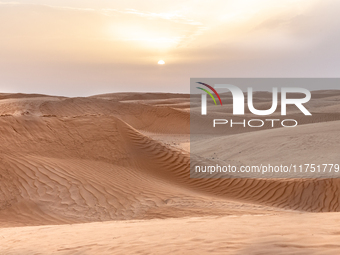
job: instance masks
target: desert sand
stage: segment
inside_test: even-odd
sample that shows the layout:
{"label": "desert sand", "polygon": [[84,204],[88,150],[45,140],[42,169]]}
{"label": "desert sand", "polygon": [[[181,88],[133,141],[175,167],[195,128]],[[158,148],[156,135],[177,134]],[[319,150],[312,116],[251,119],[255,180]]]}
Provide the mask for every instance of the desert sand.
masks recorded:
{"label": "desert sand", "polygon": [[[190,95],[159,93],[116,93],[81,98],[56,97],[41,95],[11,94],[0,94],[0,254],[340,254],[340,232],[337,228],[340,218],[340,180],[334,179],[190,179]],[[278,146],[287,160],[318,161],[337,160],[340,140],[340,91],[314,91],[308,108],[314,116],[294,129],[278,128],[255,131],[240,128],[221,138],[225,144],[234,144],[223,149],[215,157],[225,160],[231,159],[242,163],[259,162],[267,157],[279,161]],[[213,138],[203,143],[196,144],[210,159],[212,149],[218,142]],[[270,100],[270,94],[258,92],[256,107],[266,109]],[[294,148],[286,144],[287,138],[294,140]],[[294,109],[290,109],[292,116],[298,116]],[[299,153],[307,148],[309,153]],[[214,114],[220,116],[218,108]],[[320,155],[320,148],[325,152]]]}

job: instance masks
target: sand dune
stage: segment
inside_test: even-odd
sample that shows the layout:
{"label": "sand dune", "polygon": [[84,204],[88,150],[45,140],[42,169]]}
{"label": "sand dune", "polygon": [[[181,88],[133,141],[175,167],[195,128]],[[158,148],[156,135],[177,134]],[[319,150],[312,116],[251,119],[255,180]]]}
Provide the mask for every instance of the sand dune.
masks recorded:
{"label": "sand dune", "polygon": [[[191,179],[189,170],[190,160],[189,148],[190,118],[188,109],[190,96],[178,94],[119,93],[80,98],[51,97],[39,95],[6,94],[0,96],[0,228],[0,235],[7,244],[0,247],[0,253],[17,254],[41,252],[80,253],[127,253],[129,247],[104,239],[96,240],[102,245],[92,245],[85,233],[77,249],[78,238],[72,237],[65,243],[62,239],[63,233],[91,231],[110,239],[109,230],[126,231],[122,238],[128,243],[131,232],[124,229],[134,223],[138,233],[146,236],[145,242],[149,242],[157,232],[169,228],[159,242],[169,242],[169,238],[174,238],[182,223],[193,231],[206,227],[209,234],[220,224],[232,225],[236,235],[231,236],[221,229],[221,238],[235,238],[230,242],[206,240],[217,249],[209,250],[207,243],[201,242],[201,233],[190,236],[190,232],[183,232],[183,243],[187,244],[184,250],[202,254],[212,252],[224,254],[228,246],[232,254],[242,254],[242,249],[253,247],[255,240],[245,238],[245,232],[235,225],[234,217],[239,221],[247,220],[251,226],[260,225],[264,218],[269,223],[251,234],[269,236],[270,223],[279,224],[281,220],[289,222],[292,217],[309,217],[316,225],[324,214],[310,214],[306,212],[340,212],[340,201],[338,195],[340,183],[337,179]],[[192,144],[202,151],[204,158],[196,158],[197,162],[214,158],[221,161],[248,164],[265,160],[272,162],[311,161],[321,162],[338,160],[337,147],[339,143],[338,132],[340,117],[338,113],[339,95],[329,91],[313,92],[313,100],[308,104],[314,116],[308,120],[298,119],[301,125],[295,129],[275,128],[253,132],[246,128],[239,128],[220,138],[209,137],[203,142]],[[332,253],[338,248],[333,239],[310,246],[307,241],[315,239],[293,240],[300,232],[291,225],[296,234],[286,236],[281,247],[274,247],[275,240],[263,242],[271,247],[266,252],[281,251],[284,246],[291,246],[290,254],[298,254],[299,246],[313,251],[329,246]],[[58,240],[53,247],[36,248],[33,239],[28,239],[12,250],[14,239],[23,239],[29,232],[35,235],[34,240],[41,239],[38,233],[49,230],[51,234],[44,242],[49,243]],[[257,107],[269,108],[271,97],[266,93],[257,93]],[[144,247],[158,253],[169,253],[160,247],[149,246],[142,242],[129,251],[137,253]],[[217,155],[213,149],[221,139],[226,146]],[[217,108],[210,116],[229,116]],[[177,240],[169,243],[168,248],[173,249],[181,243]],[[73,229],[63,224],[78,223]],[[211,123],[202,122],[202,131]],[[237,238],[246,240],[246,245],[236,241]],[[183,254],[182,250],[171,250],[175,254]],[[287,142],[287,138],[294,141],[293,147]],[[338,220],[338,214],[332,214],[333,220]],[[104,223],[90,223],[103,221],[120,221]],[[319,151],[309,147],[318,145]],[[321,157],[318,153],[321,148],[324,152]],[[33,225],[37,227],[14,228]],[[303,153],[304,148],[309,148],[307,153]],[[54,225],[45,228],[39,225]],[[199,112],[199,106],[192,113]],[[290,116],[297,117],[295,111]]]}
{"label": "sand dune", "polygon": [[313,254],[338,254],[340,247],[339,242],[339,231],[334,228],[334,223],[339,221],[339,214],[313,214],[282,213],[278,214],[236,215],[220,217],[196,217],[158,220],[158,219],[138,221],[137,220],[69,225],[25,227],[0,229],[1,240],[3,243],[0,249],[4,254],[128,254],[226,254],[239,255],[248,254],[252,255],[265,254],[300,255]]}

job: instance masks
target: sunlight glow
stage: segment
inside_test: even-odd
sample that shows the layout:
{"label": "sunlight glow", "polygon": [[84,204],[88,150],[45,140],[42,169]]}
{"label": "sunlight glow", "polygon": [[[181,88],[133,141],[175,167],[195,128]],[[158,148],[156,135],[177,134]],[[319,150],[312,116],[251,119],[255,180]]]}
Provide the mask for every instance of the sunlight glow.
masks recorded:
{"label": "sunlight glow", "polygon": [[144,25],[137,25],[125,24],[127,25],[122,24],[122,25],[114,27],[110,29],[111,38],[128,42],[134,42],[138,45],[143,48],[151,48],[160,49],[164,50],[172,48],[179,44],[182,39],[182,37],[174,32],[175,31],[161,29],[156,26],[155,27],[151,27]]}

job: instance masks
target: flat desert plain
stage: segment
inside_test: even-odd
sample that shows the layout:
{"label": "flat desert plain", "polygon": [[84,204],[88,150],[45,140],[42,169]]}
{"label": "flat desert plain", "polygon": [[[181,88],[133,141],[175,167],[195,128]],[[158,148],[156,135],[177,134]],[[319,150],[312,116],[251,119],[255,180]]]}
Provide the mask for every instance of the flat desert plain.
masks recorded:
{"label": "flat desert plain", "polygon": [[[200,110],[199,106],[190,108],[190,96],[183,94],[151,93],[117,93],[79,98],[58,97],[30,94],[0,94],[0,254],[340,254],[340,179],[190,179],[190,111]],[[276,128],[256,130],[245,128],[236,128],[223,137],[193,144],[209,158],[213,148],[222,142],[230,146],[223,147],[215,157],[225,161],[231,160],[248,164],[268,159],[287,160],[327,162],[339,160],[340,132],[340,91],[312,91],[312,100],[305,105],[313,115],[307,120],[298,118],[298,109],[289,109],[291,115],[299,120],[299,126],[292,128]],[[269,109],[271,100],[270,93],[256,93],[256,108]],[[211,124],[202,122],[202,129]],[[293,147],[286,141],[294,141]],[[215,115],[221,116],[217,108]]]}

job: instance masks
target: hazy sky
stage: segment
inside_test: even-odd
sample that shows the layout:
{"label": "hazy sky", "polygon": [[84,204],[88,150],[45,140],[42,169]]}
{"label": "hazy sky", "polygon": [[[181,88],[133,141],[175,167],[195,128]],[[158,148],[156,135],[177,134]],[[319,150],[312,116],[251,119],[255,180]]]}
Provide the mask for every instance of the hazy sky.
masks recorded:
{"label": "hazy sky", "polygon": [[[8,1],[0,0],[0,92],[40,93],[73,96],[84,96],[94,94],[125,91],[150,91],[189,92],[190,77],[339,77],[340,61],[340,0],[232,0],[199,1],[195,0],[150,1],[130,0],[119,1],[105,0],[42,0]],[[165,65],[156,64],[161,59],[165,61]]]}

